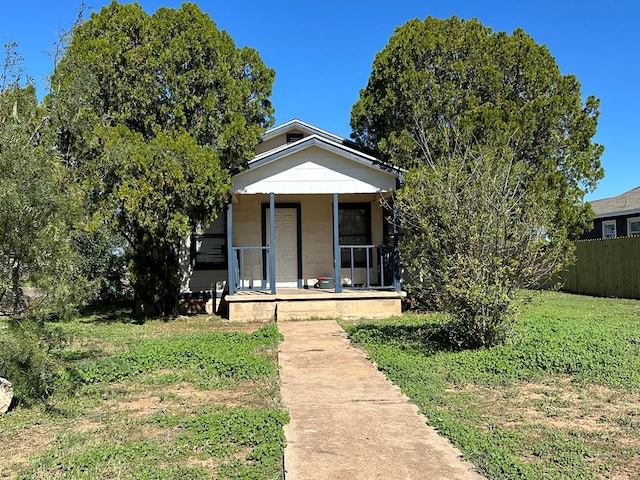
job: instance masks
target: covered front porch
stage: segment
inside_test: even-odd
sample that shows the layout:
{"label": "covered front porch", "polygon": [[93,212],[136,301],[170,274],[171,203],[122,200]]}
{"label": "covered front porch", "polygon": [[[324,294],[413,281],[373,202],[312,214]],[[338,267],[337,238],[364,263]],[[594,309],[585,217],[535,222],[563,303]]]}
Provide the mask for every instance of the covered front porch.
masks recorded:
{"label": "covered front porch", "polygon": [[223,309],[230,320],[258,320],[325,317],[340,318],[395,316],[400,314],[403,294],[400,287],[398,237],[394,225],[391,193],[325,194],[272,194],[235,195],[227,210],[228,292],[223,301]]}

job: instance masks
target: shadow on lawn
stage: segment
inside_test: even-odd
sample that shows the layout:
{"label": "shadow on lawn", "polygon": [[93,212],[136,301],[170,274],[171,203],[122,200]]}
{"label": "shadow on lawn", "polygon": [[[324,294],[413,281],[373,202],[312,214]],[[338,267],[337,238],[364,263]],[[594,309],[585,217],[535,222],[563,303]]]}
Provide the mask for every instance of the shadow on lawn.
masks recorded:
{"label": "shadow on lawn", "polygon": [[126,299],[109,302],[98,302],[89,305],[80,311],[82,318],[81,323],[102,324],[122,323],[127,324],[144,324],[147,318],[134,315],[134,301]]}

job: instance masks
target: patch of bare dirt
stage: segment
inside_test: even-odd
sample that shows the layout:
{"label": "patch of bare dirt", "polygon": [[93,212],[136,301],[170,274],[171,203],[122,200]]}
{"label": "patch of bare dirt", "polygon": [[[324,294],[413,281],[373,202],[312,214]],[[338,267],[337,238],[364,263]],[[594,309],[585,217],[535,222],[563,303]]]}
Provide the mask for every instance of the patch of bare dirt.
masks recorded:
{"label": "patch of bare dirt", "polygon": [[97,430],[103,426],[99,423],[83,419],[68,422],[63,425],[49,425],[35,424],[14,429],[10,431],[0,431],[0,444],[2,448],[2,459],[0,463],[0,478],[15,478],[18,470],[27,466],[31,457],[37,456],[48,450],[55,442],[57,437],[70,430],[82,433],[89,433]]}
{"label": "patch of bare dirt", "polygon": [[101,406],[97,407],[94,411],[107,411],[110,415],[125,414],[133,418],[142,418],[158,414],[167,414],[202,406],[223,405],[234,407],[239,406],[249,400],[255,401],[252,393],[257,387],[257,381],[247,381],[240,384],[240,388],[229,390],[225,389],[207,390],[198,389],[192,384],[184,382],[171,386],[166,386],[153,393],[145,392],[135,392],[135,386],[115,383],[112,387],[112,392],[118,391],[118,395],[105,401]]}
{"label": "patch of bare dirt", "polygon": [[15,472],[9,469],[12,463],[21,466],[26,466],[30,456],[39,454],[44,451],[58,432],[54,429],[43,426],[36,425],[31,427],[9,432],[0,432],[0,445],[2,445],[2,463],[0,461],[2,477],[14,478]]}
{"label": "patch of bare dirt", "polygon": [[610,475],[608,478],[612,480],[637,480],[640,476],[640,456],[635,456],[634,458],[630,459],[627,463],[614,466]]}
{"label": "patch of bare dirt", "polygon": [[453,393],[469,394],[471,402],[480,409],[491,413],[491,420],[501,423],[505,429],[520,430],[530,428],[533,436],[537,425],[552,427],[564,433],[580,435],[595,455],[591,460],[595,463],[613,465],[606,478],[620,480],[640,479],[640,431],[637,427],[640,421],[640,394],[594,385],[583,385],[572,382],[571,377],[544,383],[524,383],[502,387],[488,387],[468,384],[462,388],[451,386],[446,390]]}
{"label": "patch of bare dirt", "polygon": [[200,467],[205,469],[211,473],[214,474],[219,466],[219,462],[214,457],[202,458],[195,458],[191,457],[186,461],[186,465],[190,467]]}

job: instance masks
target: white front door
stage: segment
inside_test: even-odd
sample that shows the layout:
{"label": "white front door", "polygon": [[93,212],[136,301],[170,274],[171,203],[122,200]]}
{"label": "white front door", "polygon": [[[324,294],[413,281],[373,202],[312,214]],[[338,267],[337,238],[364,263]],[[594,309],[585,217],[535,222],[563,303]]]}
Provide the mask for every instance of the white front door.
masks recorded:
{"label": "white front door", "polygon": [[[293,208],[276,208],[274,213],[275,235],[275,241],[276,285],[284,287],[298,287],[298,258],[297,239],[298,235],[297,228],[297,209]],[[269,245],[270,238],[270,209],[267,207],[266,218],[266,235],[267,245]],[[267,266],[267,276],[268,274],[268,264]]]}

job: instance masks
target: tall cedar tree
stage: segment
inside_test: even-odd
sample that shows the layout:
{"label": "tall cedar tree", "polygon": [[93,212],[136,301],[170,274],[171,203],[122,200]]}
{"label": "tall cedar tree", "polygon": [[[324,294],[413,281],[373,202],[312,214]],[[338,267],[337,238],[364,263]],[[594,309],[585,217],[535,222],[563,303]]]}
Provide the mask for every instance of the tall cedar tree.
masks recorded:
{"label": "tall cedar tree", "polygon": [[463,332],[461,343],[488,346],[504,339],[504,325],[509,323],[513,294],[518,288],[530,286],[559,271],[571,257],[570,239],[582,232],[592,218],[583,198],[604,174],[599,161],[604,147],[591,142],[596,130],[599,101],[590,95],[583,104],[579,83],[573,75],[562,75],[549,51],[519,29],[510,34],[492,31],[476,20],[427,18],[423,21],[413,20],[396,30],[386,47],[376,55],[369,81],[352,110],[353,138],[364,147],[375,149],[385,158],[408,171],[398,199],[399,219],[405,229],[404,262],[407,267],[406,286],[419,304],[448,309],[466,321],[455,329]]}
{"label": "tall cedar tree", "polygon": [[58,144],[67,164],[84,186],[89,207],[93,210],[96,228],[113,228],[126,239],[132,283],[138,299],[155,308],[155,313],[168,315],[176,312],[180,262],[185,260],[185,240],[193,229],[212,221],[228,197],[230,186],[230,170],[243,167],[252,156],[260,134],[271,124],[273,110],[269,100],[275,72],[264,65],[256,51],[250,48],[236,48],[229,34],[217,29],[215,23],[194,4],[186,3],[177,10],[162,7],[150,16],[137,4],[122,5],[115,1],[74,29],[71,40],[52,77],[51,101],[57,105]]}

